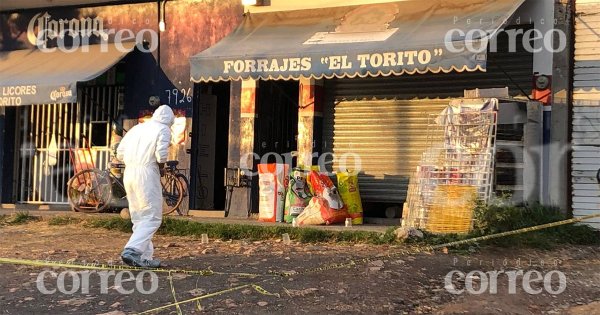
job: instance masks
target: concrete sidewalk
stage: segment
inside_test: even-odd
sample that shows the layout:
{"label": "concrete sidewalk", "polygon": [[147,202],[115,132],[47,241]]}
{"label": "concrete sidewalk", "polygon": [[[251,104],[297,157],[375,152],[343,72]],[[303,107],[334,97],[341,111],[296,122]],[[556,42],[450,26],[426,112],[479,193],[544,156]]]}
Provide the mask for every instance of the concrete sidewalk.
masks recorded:
{"label": "concrete sidewalk", "polygon": [[[0,215],[10,215],[19,212],[27,212],[31,215],[44,217],[61,216],[70,216],[83,218],[90,217],[104,217],[119,216],[119,213],[99,213],[89,214],[74,212],[67,208],[56,206],[43,206],[41,207],[29,205],[3,205],[0,208]],[[233,218],[215,217],[223,211],[190,211],[191,215],[186,217],[174,215],[169,216],[176,219],[192,220],[196,222],[246,225],[265,226],[291,226],[290,224],[282,223],[261,222],[253,218],[244,219],[242,218]],[[384,233],[394,225],[367,224],[362,225],[355,225],[351,227],[346,227],[343,225],[317,226],[309,226],[312,228],[337,231],[366,231],[373,232]],[[398,226],[400,224],[398,219]]]}

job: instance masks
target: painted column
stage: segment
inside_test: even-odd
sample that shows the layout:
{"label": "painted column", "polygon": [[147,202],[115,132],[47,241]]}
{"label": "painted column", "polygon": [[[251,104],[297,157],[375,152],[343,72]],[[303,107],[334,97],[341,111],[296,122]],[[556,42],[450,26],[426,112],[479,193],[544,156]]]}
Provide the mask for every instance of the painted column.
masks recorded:
{"label": "painted column", "polygon": [[252,170],[254,161],[254,125],[256,116],[256,109],[257,95],[258,81],[250,79],[248,80],[243,80],[241,87],[240,112],[240,168],[245,169]]}
{"label": "painted column", "polygon": [[298,166],[308,168],[312,165],[317,164],[322,145],[323,97],[323,80],[308,79],[302,78],[300,81],[299,95],[298,136],[297,144],[298,156]]}
{"label": "painted column", "polygon": [[[228,168],[242,168],[249,176],[252,171],[254,160],[254,126],[256,115],[256,107],[258,82],[254,80],[231,81],[230,106],[230,121],[228,163]],[[247,218],[250,211],[251,205],[251,187],[235,187],[232,194],[229,217]]]}
{"label": "painted column", "polygon": [[[569,213],[571,205],[569,201],[569,158],[570,154],[569,135],[569,125],[571,96],[570,77],[572,70],[571,61],[573,57],[573,53],[570,48],[572,43],[566,43],[566,49],[556,52],[554,55],[552,79],[552,98],[551,135],[549,149],[549,203],[562,209],[565,213]],[[569,39],[574,41],[573,35],[574,33],[573,29],[574,13],[571,0],[559,0],[555,4],[556,29],[566,34]],[[554,43],[560,40],[555,32]]]}

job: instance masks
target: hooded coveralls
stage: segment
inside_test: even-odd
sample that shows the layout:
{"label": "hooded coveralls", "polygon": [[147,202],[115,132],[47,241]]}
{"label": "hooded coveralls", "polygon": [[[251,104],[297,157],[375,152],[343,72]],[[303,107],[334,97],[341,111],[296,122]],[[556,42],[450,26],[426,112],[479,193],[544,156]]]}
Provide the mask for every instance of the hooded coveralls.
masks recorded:
{"label": "hooded coveralls", "polygon": [[124,184],[127,195],[130,214],[133,225],[133,233],[125,248],[131,248],[141,253],[141,259],[152,259],[154,250],[151,239],[162,223],[162,210],[163,202],[159,168],[158,163],[165,163],[168,157],[168,150],[171,139],[171,132],[170,128],[174,121],[174,114],[170,107],[162,105],[155,111],[151,120],[133,127],[121,141],[117,150],[117,157],[125,163]]}

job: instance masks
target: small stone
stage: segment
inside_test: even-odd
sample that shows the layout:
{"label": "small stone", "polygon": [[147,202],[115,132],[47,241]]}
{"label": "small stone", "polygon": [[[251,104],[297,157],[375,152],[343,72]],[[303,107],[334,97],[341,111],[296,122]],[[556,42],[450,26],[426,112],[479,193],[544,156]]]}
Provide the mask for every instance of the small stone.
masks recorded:
{"label": "small stone", "polygon": [[233,299],[227,299],[226,298],[225,303],[228,308],[233,308],[237,307],[237,306],[234,301]]}
{"label": "small stone", "polygon": [[249,289],[244,289],[246,290],[241,291],[242,294],[247,295],[252,294],[253,291]]}
{"label": "small stone", "polygon": [[266,306],[270,303],[264,301],[261,301],[257,302],[257,306],[258,305],[262,307]]}
{"label": "small stone", "polygon": [[106,302],[104,301],[99,301],[98,305],[102,306],[106,304]]}
{"label": "small stone", "polygon": [[80,306],[89,302],[89,300],[85,299],[72,298],[72,299],[58,301],[58,303],[62,305],[75,306]]}
{"label": "small stone", "polygon": [[111,305],[109,306],[112,308],[116,308],[120,306],[121,304],[120,302],[116,302]]}
{"label": "small stone", "polygon": [[36,299],[32,297],[27,297],[23,299],[25,300],[23,301],[31,301]]}
{"label": "small stone", "polygon": [[371,266],[378,267],[382,267],[384,266],[384,262],[381,260],[375,260],[377,261],[372,261],[368,264]]}
{"label": "small stone", "polygon": [[181,280],[189,277],[190,276],[189,274],[179,273],[175,273],[171,275],[172,279],[175,280]]}
{"label": "small stone", "polygon": [[129,209],[127,208],[125,208],[120,211],[120,216],[122,219],[129,220],[131,218]]}
{"label": "small stone", "polygon": [[377,272],[381,270],[383,268],[381,267],[368,267],[367,271],[368,270],[370,272]]}
{"label": "small stone", "polygon": [[196,288],[187,292],[191,294],[191,295],[196,297],[197,296],[201,296],[205,294],[206,294],[206,292],[205,290],[200,288]]}
{"label": "small stone", "polygon": [[201,253],[205,255],[208,254],[212,254],[216,253],[216,250],[213,248],[207,248],[205,249],[201,252]]}
{"label": "small stone", "polygon": [[179,246],[175,243],[169,243],[164,245],[163,244],[163,248],[168,248],[177,247]]}
{"label": "small stone", "polygon": [[395,235],[397,240],[404,241],[410,237],[415,238],[422,238],[425,236],[424,235],[420,230],[413,228],[402,227],[397,229],[394,232]]}
{"label": "small stone", "polygon": [[15,292],[19,289],[17,288],[12,288],[8,290],[10,291],[8,292],[13,293]]}

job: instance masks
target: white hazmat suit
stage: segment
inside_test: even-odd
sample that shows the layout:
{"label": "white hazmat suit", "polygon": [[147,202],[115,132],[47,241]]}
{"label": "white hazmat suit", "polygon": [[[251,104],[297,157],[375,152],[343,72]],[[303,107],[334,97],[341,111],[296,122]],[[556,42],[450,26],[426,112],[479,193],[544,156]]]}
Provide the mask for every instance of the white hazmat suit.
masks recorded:
{"label": "white hazmat suit", "polygon": [[170,107],[163,105],[156,109],[151,120],[135,126],[124,136],[117,150],[117,158],[125,163],[124,184],[128,199],[130,215],[133,225],[133,233],[125,247],[135,250],[140,253],[142,259],[152,260],[154,249],[151,239],[162,223],[162,207],[163,201],[159,167],[158,163],[166,163],[168,156],[168,150],[171,140],[171,126],[175,119],[174,114]]}

